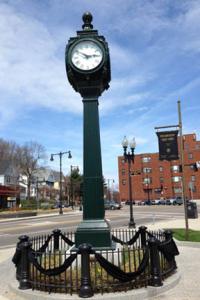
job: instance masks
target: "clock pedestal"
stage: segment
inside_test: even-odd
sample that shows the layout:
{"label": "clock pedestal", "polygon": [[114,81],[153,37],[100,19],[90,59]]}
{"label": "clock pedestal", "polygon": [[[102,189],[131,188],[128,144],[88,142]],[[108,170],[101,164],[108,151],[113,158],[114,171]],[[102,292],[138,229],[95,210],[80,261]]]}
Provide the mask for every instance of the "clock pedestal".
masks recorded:
{"label": "clock pedestal", "polygon": [[78,226],[75,236],[75,243],[76,247],[83,243],[88,243],[97,248],[112,248],[112,243],[109,223],[104,219],[105,215],[104,205],[103,188],[102,163],[101,158],[100,133],[99,126],[98,99],[94,97],[88,97],[83,99],[84,111],[84,159],[84,179],[83,202],[83,221]]}
{"label": "clock pedestal", "polygon": [[[112,248],[112,242],[110,226],[105,219],[103,187],[102,165],[101,154],[99,120],[98,103],[98,97],[102,94],[104,90],[108,89],[110,80],[110,61],[108,45],[103,36],[99,36],[97,31],[93,29],[91,13],[85,13],[83,16],[84,25],[82,26],[83,30],[77,32],[77,37],[71,37],[66,48],[66,67],[68,79],[75,90],[80,93],[83,99],[84,113],[84,127],[83,172],[83,220],[78,226],[75,235],[75,248],[84,243],[91,244],[94,249],[108,249]],[[101,59],[96,65],[94,57],[102,53]],[[96,45],[96,49],[89,49],[90,45]],[[90,64],[90,60],[95,62]]]}

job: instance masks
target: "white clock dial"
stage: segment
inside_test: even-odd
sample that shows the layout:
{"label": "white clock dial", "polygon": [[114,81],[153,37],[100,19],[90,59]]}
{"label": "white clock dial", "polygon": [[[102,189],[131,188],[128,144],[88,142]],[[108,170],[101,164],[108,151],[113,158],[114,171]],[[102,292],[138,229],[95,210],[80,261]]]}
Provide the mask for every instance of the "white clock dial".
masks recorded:
{"label": "white clock dial", "polygon": [[95,69],[101,62],[103,58],[103,53],[100,47],[95,42],[89,41],[82,41],[77,44],[73,49],[71,54],[71,58],[72,62],[76,68],[80,69],[85,71]]}

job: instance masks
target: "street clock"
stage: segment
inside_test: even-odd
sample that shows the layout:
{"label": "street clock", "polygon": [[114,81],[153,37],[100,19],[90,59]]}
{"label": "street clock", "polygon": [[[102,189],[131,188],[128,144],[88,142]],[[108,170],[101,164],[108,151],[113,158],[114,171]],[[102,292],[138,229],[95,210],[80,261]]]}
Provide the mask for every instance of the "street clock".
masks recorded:
{"label": "street clock", "polygon": [[109,83],[111,79],[110,72],[110,61],[109,50],[108,45],[104,37],[99,35],[97,30],[93,30],[92,19],[92,15],[88,12],[83,15],[83,22],[82,31],[77,31],[77,37],[70,38],[66,48],[65,60],[66,64],[66,70],[69,81],[75,90],[80,93],[83,97],[89,95],[96,96],[100,96],[104,90],[109,88]]}
{"label": "street clock", "polygon": [[83,15],[83,21],[82,30],[77,32],[77,36],[70,38],[66,47],[65,59],[67,76],[70,83],[75,90],[81,94],[83,105],[83,196],[83,220],[77,227],[75,234],[75,249],[79,249],[79,246],[86,243],[91,245],[96,249],[113,249],[112,237],[109,224],[105,218],[103,183],[100,137],[99,114],[98,108],[99,104],[98,99],[104,91],[109,88],[109,83],[111,79],[110,72],[110,61],[108,45],[104,37],[99,35],[97,30],[93,30],[92,19],[92,14],[88,12]]}

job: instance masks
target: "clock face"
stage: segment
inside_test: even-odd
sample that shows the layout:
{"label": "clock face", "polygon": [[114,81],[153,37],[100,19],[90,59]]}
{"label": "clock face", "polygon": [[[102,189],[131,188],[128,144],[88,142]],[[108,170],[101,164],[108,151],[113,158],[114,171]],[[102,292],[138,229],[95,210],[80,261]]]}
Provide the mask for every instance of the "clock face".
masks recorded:
{"label": "clock face", "polygon": [[75,45],[76,46],[72,49],[71,56],[71,60],[74,66],[79,69],[85,71],[89,71],[95,69],[101,62],[103,58],[103,54],[102,50],[98,44],[92,41],[82,41]]}

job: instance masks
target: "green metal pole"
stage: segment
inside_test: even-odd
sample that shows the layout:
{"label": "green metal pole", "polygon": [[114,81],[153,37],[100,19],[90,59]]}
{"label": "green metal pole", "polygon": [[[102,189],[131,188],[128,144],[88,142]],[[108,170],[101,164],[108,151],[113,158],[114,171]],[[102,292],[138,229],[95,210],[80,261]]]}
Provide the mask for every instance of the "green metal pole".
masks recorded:
{"label": "green metal pole", "polygon": [[83,220],[78,227],[75,236],[75,243],[77,248],[82,243],[89,243],[95,248],[111,248],[112,244],[111,238],[110,227],[106,220],[104,219],[105,215],[104,207],[103,186],[101,151],[100,138],[99,118],[98,105],[98,98],[92,97],[83,98],[84,112],[84,134],[83,157],[84,164],[83,169],[84,173],[83,206]]}

